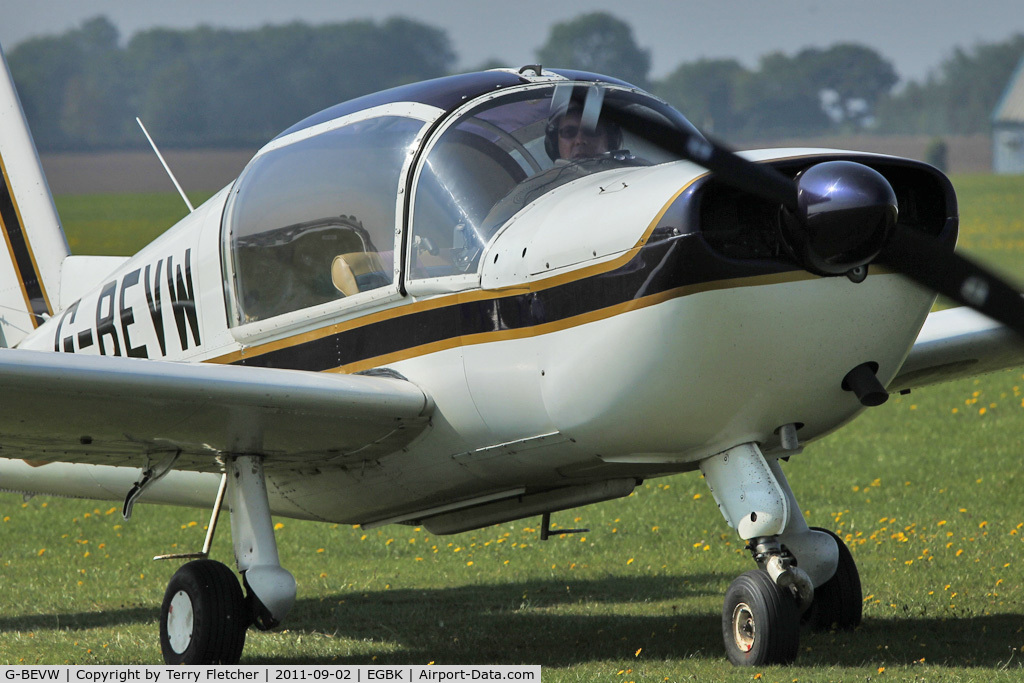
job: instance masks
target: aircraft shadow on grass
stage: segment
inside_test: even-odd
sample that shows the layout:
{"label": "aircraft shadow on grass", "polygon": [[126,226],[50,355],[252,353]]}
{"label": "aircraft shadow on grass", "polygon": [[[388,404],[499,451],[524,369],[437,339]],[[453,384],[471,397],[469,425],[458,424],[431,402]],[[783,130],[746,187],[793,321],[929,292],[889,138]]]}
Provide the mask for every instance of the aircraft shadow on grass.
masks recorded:
{"label": "aircraft shadow on grass", "polygon": [[[404,589],[345,592],[298,600],[287,630],[292,633],[339,639],[338,652],[344,651],[341,639],[381,644],[359,655],[243,658],[242,664],[402,665],[434,661],[440,664],[538,664],[544,667],[564,667],[591,661],[633,661],[639,648],[644,661],[723,658],[719,612],[693,613],[683,602],[689,599],[720,595],[723,577],[712,573],[680,576],[616,577],[594,580],[550,580],[432,589]],[[863,625],[852,633],[817,633],[805,628],[801,634],[800,666],[907,666],[924,659],[927,664],[954,667],[1018,666],[1024,659],[1016,657],[1024,640],[1019,614],[953,616],[949,618],[895,615],[890,618],[865,618]],[[152,624],[155,607],[133,607],[95,612],[0,617],[0,632],[57,629],[75,631],[131,624]],[[629,603],[668,603],[671,613],[652,616],[625,613]],[[580,612],[566,611],[576,604]]]}
{"label": "aircraft shadow on grass", "polygon": [[[426,590],[393,590],[340,594],[298,601],[292,630],[384,644],[380,652],[321,660],[327,664],[420,664],[430,661],[446,664],[539,664],[544,667],[561,667],[598,660],[633,661],[639,648],[647,661],[699,658],[725,659],[722,644],[720,611],[694,612],[683,601],[711,595],[717,604],[726,577],[712,574],[695,575],[633,578],[617,577],[591,581],[539,581]],[[946,617],[895,616],[891,618],[867,618],[855,632],[831,633],[802,629],[800,666],[849,666],[914,664],[924,658],[927,664],[955,667],[1000,667],[1009,661],[1021,663],[1020,650],[1024,640],[1019,614]],[[627,614],[622,605],[630,603],[670,603],[671,615]],[[452,604],[462,604],[465,609],[453,615]],[[573,605],[580,605],[578,614],[564,611]]]}

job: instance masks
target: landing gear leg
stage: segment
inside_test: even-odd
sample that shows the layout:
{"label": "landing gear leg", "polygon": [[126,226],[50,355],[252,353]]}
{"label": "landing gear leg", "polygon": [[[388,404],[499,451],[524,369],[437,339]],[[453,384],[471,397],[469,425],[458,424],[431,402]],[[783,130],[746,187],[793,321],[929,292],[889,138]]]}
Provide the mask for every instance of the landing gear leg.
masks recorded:
{"label": "landing gear leg", "polygon": [[734,664],[753,666],[790,663],[795,660],[799,647],[800,615],[813,605],[817,586],[824,585],[836,572],[838,550],[834,541],[826,534],[810,530],[804,521],[784,474],[776,461],[767,461],[756,445],[751,443],[738,446],[700,462],[701,469],[725,519],[747,543],[760,569],[746,573],[734,581],[727,592],[722,618],[723,637],[728,657]]}
{"label": "landing gear leg", "polygon": [[252,622],[262,631],[278,626],[289,612],[296,598],[296,583],[292,575],[280,565],[269,505],[261,456],[238,456],[228,460],[228,493],[230,502],[232,537],[237,565],[249,594],[252,610]]}
{"label": "landing gear leg", "polygon": [[264,630],[277,626],[287,615],[296,598],[296,583],[291,574],[281,567],[275,541],[261,458],[257,456],[236,456],[227,461],[228,500],[230,505],[233,542],[237,565],[249,595],[244,597],[239,581],[225,564],[203,558],[184,565],[172,576],[161,608],[160,631],[161,647],[166,664],[235,664],[240,660],[249,624]]}

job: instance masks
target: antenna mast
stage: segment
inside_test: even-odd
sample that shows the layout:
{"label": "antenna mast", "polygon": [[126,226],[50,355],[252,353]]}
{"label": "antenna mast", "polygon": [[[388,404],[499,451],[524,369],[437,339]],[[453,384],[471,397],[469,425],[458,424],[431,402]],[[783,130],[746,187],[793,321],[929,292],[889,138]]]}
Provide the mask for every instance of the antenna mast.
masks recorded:
{"label": "antenna mast", "polygon": [[140,118],[136,116],[136,120],[157,156],[163,167],[175,186],[179,194],[188,208],[190,213],[194,211],[194,208],[178,181],[169,167],[154,141],[147,130]]}

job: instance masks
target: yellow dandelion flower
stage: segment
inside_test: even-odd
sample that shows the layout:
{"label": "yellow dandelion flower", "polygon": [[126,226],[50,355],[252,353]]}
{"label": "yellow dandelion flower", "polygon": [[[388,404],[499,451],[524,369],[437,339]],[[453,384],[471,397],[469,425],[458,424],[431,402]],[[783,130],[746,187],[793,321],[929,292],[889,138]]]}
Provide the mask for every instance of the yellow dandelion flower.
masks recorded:
{"label": "yellow dandelion flower", "polygon": [[642,652],[642,648],[638,648],[634,654],[635,657],[639,657],[640,653]]}
{"label": "yellow dandelion flower", "polygon": [[284,528],[284,524],[280,522],[279,522],[274,525],[274,530],[280,530]]}
{"label": "yellow dandelion flower", "polygon": [[318,548],[316,552],[317,552],[318,554],[326,552],[324,548]]}
{"label": "yellow dandelion flower", "polygon": [[634,558],[629,558],[626,563],[627,565],[631,565],[634,561]]}

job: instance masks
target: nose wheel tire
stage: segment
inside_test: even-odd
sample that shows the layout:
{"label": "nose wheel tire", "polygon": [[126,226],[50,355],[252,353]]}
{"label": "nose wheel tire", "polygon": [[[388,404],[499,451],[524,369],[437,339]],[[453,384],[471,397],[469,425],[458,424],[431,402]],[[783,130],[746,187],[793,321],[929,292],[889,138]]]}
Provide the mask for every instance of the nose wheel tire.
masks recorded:
{"label": "nose wheel tire", "polygon": [[170,579],[162,605],[160,620],[160,641],[165,664],[235,664],[240,660],[248,624],[248,612],[241,588],[232,571],[222,563],[210,560],[197,560],[183,565]]}
{"label": "nose wheel tire", "polygon": [[861,625],[863,604],[862,589],[858,571],[853,557],[845,543],[834,533],[826,529],[814,528],[814,530],[828,533],[836,541],[839,552],[839,559],[836,572],[833,577],[814,591],[814,598],[811,606],[803,616],[803,622],[820,631],[839,630],[851,630]]}
{"label": "nose wheel tire", "polygon": [[727,656],[733,664],[743,666],[759,666],[773,664],[789,664],[795,660],[798,652],[800,615],[795,598],[787,589],[779,588],[764,570],[753,570],[743,574],[733,581],[726,593],[722,617],[722,630]]}

